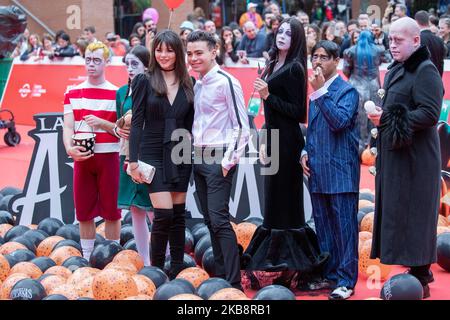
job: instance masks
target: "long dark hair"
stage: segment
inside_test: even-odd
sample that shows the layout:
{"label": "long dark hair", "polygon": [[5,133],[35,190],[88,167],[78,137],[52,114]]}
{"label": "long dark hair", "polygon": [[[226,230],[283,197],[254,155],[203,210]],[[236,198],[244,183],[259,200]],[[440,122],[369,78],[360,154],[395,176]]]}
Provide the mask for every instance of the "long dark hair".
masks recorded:
{"label": "long dark hair", "polygon": [[[148,49],[144,46],[140,45],[137,45],[137,46],[128,51],[126,55],[124,56],[123,61],[125,62],[126,57],[128,54],[132,54],[136,56],[143,64],[147,69],[149,67],[150,57],[150,53]],[[131,87],[131,82],[132,82],[130,78],[128,78],[128,86],[126,94],[124,99],[122,102],[120,109],[120,116],[124,116],[124,108],[123,110],[126,101],[130,93]]]}
{"label": "long dark hair", "polygon": [[303,72],[304,81],[301,84],[305,93],[304,104],[306,107],[307,97],[307,50],[306,39],[303,25],[301,23],[296,17],[292,17],[283,20],[280,24],[280,27],[274,36],[274,41],[269,52],[269,59],[267,63],[266,68],[262,76],[262,78],[272,74],[279,55],[279,50],[276,44],[276,40],[279,30],[284,23],[290,24],[291,30],[291,44],[285,61],[285,65],[292,63],[291,69],[294,64],[300,65]]}
{"label": "long dark hair", "polygon": [[179,82],[180,86],[184,89],[188,102],[192,104],[194,100],[193,87],[193,83],[186,66],[185,61],[185,53],[182,41],[178,34],[171,30],[163,30],[156,35],[153,43],[149,68],[151,87],[158,96],[165,96],[168,92],[167,86],[163,76],[161,68],[156,59],[155,51],[163,44],[172,49],[176,53],[175,72],[176,78]]}
{"label": "long dark hair", "polygon": [[236,47],[236,39],[234,35],[233,31],[231,27],[226,26],[222,28],[220,35],[220,61],[223,63],[221,63],[222,65],[225,61],[225,56],[226,54],[224,38],[223,37],[225,32],[227,31],[231,32],[232,36],[232,42],[233,52]]}

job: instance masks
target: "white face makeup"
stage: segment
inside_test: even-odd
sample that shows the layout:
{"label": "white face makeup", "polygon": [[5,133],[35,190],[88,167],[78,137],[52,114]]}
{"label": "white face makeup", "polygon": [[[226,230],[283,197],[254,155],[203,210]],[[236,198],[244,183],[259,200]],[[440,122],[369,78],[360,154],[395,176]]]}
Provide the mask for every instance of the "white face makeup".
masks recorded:
{"label": "white face makeup", "polygon": [[281,51],[288,51],[291,45],[291,36],[292,38],[290,24],[286,23],[283,23],[279,28],[278,33],[276,38],[276,42],[277,48]]}
{"label": "white face makeup", "polygon": [[128,74],[130,79],[133,80],[136,76],[145,72],[145,67],[141,60],[133,54],[129,54],[128,53],[125,59],[125,63],[127,67]]}

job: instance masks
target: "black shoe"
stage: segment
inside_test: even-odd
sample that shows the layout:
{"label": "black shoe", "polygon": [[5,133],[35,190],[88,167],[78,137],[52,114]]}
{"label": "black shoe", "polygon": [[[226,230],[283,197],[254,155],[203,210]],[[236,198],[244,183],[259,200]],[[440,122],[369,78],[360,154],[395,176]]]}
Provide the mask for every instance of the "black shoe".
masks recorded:
{"label": "black shoe", "polygon": [[[422,279],[418,279],[422,282],[423,281],[429,284],[430,283],[434,282],[435,281],[434,278],[433,274],[430,269],[428,272],[428,275]],[[409,270],[405,271],[406,274],[410,274],[416,277],[417,279],[417,276],[411,273],[411,269],[407,269]]]}
{"label": "black shoe", "polygon": [[312,291],[325,290],[330,290],[335,288],[336,284],[336,283],[330,280],[326,279],[320,279],[322,280],[318,280],[307,283],[307,286],[308,290]]}
{"label": "black shoe", "polygon": [[288,270],[288,266],[287,263],[283,263],[276,265],[271,264],[273,263],[268,262],[264,266],[263,265],[261,269],[267,272],[277,272],[284,271]]}
{"label": "black shoe", "polygon": [[430,289],[428,284],[426,285],[424,285],[423,288],[423,299],[426,299],[430,297]]}

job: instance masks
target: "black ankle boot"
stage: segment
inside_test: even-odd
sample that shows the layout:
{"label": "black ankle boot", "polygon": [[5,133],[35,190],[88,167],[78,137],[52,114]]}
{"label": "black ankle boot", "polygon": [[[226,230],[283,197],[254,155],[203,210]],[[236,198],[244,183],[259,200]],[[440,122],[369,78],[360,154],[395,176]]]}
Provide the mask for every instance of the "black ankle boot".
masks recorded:
{"label": "black ankle boot", "polygon": [[174,205],[173,218],[169,234],[169,238],[171,261],[171,266],[169,274],[169,278],[174,279],[183,268],[184,253],[185,241],[185,230],[186,226],[185,217],[185,204],[178,204]]}
{"label": "black ankle boot", "polygon": [[157,267],[164,271],[165,258],[166,250],[169,237],[169,234],[173,218],[173,209],[158,209],[154,208],[154,219],[152,227],[151,236],[151,260],[152,266]]}

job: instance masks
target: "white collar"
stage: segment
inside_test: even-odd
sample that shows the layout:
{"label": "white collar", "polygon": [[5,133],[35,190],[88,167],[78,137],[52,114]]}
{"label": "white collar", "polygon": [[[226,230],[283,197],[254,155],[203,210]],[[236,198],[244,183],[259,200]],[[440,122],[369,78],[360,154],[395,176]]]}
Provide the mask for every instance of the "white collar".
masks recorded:
{"label": "white collar", "polygon": [[324,83],[324,86],[327,90],[329,87],[339,75],[339,73],[335,73],[337,74],[331,78]]}
{"label": "white collar", "polygon": [[220,67],[217,63],[207,74],[202,77],[200,77],[200,80],[203,84],[206,80],[206,82],[211,78],[220,70]]}

